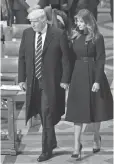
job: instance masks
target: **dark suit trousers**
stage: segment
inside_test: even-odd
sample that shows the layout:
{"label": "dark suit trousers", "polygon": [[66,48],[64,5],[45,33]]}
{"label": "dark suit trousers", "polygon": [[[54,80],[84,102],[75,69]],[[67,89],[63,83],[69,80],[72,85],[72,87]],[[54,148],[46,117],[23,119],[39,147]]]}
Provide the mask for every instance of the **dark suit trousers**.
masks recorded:
{"label": "dark suit trousers", "polygon": [[52,153],[52,145],[58,144],[57,143],[55,133],[54,124],[53,126],[52,119],[52,115],[50,111],[49,110],[48,98],[43,88],[43,86],[42,81],[38,81],[36,78],[35,85],[39,86],[37,85],[39,85],[41,97],[41,109],[40,113],[43,130],[42,133],[42,152],[46,153],[44,152]]}

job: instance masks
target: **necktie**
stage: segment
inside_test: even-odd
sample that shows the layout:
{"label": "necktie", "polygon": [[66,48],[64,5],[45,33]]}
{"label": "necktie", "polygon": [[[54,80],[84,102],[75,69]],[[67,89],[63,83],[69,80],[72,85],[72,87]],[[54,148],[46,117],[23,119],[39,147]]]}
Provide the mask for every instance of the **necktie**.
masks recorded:
{"label": "necktie", "polygon": [[40,79],[42,76],[42,37],[41,33],[39,33],[38,40],[37,39],[37,44],[35,56],[35,74],[38,79]]}

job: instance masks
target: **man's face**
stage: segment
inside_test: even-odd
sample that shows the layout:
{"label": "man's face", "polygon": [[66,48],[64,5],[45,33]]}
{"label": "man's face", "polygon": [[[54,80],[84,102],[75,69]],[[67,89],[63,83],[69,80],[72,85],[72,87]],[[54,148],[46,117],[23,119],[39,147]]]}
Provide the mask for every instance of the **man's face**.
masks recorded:
{"label": "man's face", "polygon": [[34,19],[30,20],[31,22],[32,27],[35,32],[41,32],[45,26],[47,22],[45,22],[47,21],[43,19],[43,20],[40,18],[36,18],[38,19]]}

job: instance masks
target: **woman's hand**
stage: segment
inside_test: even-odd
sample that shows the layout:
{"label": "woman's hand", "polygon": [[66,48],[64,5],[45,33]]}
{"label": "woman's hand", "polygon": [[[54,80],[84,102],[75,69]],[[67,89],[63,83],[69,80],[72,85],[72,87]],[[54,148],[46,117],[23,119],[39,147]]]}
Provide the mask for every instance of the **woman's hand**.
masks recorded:
{"label": "woman's hand", "polygon": [[97,83],[95,82],[92,87],[92,92],[99,92],[97,91],[101,88],[100,87],[99,83]]}
{"label": "woman's hand", "polygon": [[60,83],[60,87],[66,90],[69,88],[69,84],[65,83]]}

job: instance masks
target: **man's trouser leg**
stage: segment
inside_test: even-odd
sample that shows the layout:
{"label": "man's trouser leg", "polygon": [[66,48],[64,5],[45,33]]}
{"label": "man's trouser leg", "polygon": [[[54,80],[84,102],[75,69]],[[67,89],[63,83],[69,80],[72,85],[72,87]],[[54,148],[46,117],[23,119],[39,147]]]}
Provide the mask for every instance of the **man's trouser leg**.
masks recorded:
{"label": "man's trouser leg", "polygon": [[54,127],[52,120],[52,115],[49,109],[48,100],[47,96],[44,90],[42,90],[41,93],[41,115],[43,128],[42,135],[42,152],[46,153],[44,152],[52,153],[52,148],[53,142],[56,142],[55,130]]}

